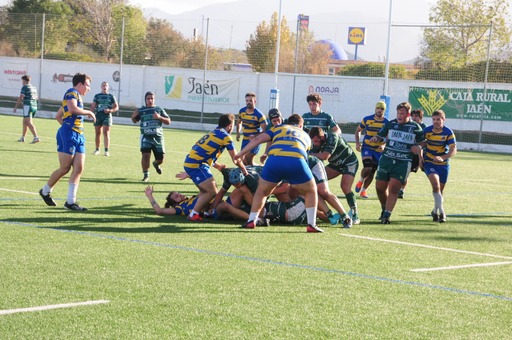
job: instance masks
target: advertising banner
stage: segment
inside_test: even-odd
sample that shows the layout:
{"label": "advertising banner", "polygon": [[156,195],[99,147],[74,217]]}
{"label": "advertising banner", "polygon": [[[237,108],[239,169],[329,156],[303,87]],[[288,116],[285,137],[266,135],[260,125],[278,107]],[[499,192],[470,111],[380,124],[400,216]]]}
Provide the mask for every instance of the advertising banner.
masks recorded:
{"label": "advertising banner", "polygon": [[21,79],[22,76],[27,74],[28,67],[28,63],[11,63],[7,62],[2,65],[2,73],[3,77],[2,82],[4,87],[9,88],[19,88],[22,86]]}
{"label": "advertising banner", "polygon": [[409,101],[413,108],[422,108],[427,116],[431,116],[433,112],[440,109],[445,112],[447,118],[456,119],[484,120],[501,121],[512,121],[512,91],[504,90],[465,89],[447,88],[431,88],[415,87],[409,89]]}
{"label": "advertising banner", "polygon": [[190,102],[201,103],[204,97],[205,103],[220,104],[239,104],[238,96],[240,79],[238,78],[219,80],[206,80],[203,84],[203,78],[189,77],[181,75],[169,75],[165,77],[165,94],[168,99],[184,101]]}

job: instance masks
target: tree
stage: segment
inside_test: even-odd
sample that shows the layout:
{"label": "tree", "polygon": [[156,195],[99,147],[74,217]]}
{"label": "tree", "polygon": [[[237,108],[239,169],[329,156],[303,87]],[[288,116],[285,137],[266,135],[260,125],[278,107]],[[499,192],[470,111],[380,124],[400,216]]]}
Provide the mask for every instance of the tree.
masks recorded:
{"label": "tree", "polygon": [[110,61],[112,57],[112,50],[116,41],[115,30],[115,21],[114,12],[117,7],[122,6],[126,6],[126,0],[66,0],[69,4],[71,8],[73,8],[78,17],[73,22],[74,30],[80,34],[80,42],[94,45],[98,54],[103,56],[104,60]]}
{"label": "tree", "polygon": [[[352,64],[344,66],[337,74],[341,76],[373,77],[385,77],[385,63],[371,63],[357,64]],[[407,74],[406,68],[402,65],[390,65],[389,72],[389,77],[393,79],[402,79],[406,78]]]}
{"label": "tree", "polygon": [[[269,24],[265,20],[257,26],[255,33],[250,35],[250,38],[246,45],[246,52],[248,60],[253,66],[254,70],[258,72],[274,72],[275,66],[275,59],[277,39],[279,21],[278,20],[278,14],[274,12]],[[295,40],[293,39],[285,18],[281,20],[279,71],[289,71],[293,70],[293,52],[295,44]]]}
{"label": "tree", "polygon": [[68,28],[67,16],[72,15],[73,11],[64,1],[40,0],[15,0],[7,8],[7,15],[3,21],[2,30],[2,39],[9,41],[16,55],[21,56],[39,56],[41,47],[43,20],[43,12],[45,16],[45,52],[63,51],[66,46],[66,39],[62,38],[67,36]]}
{"label": "tree", "polygon": [[[258,25],[254,34],[251,34],[249,40],[246,45],[246,52],[249,63],[253,65],[253,69],[258,72],[273,72],[275,65],[275,53],[277,30],[275,35],[272,30],[272,22],[270,23],[264,21]],[[275,11],[272,18],[277,17]]]}
{"label": "tree", "polygon": [[328,74],[328,70],[327,66],[330,59],[332,55],[332,52],[328,44],[321,42],[315,42],[309,46],[308,51],[305,60],[305,73],[314,74]]}
{"label": "tree", "polygon": [[186,46],[189,42],[184,38],[183,34],[175,30],[171,24],[165,20],[150,18],[148,25],[146,37],[146,45],[148,49],[148,64],[151,65],[177,67],[182,60],[181,57],[186,50]]}
{"label": "tree", "polygon": [[[297,71],[300,73],[323,74],[327,73],[327,65],[332,54],[329,47],[315,42],[313,33],[307,30],[301,31],[299,49],[296,56],[295,54],[297,38],[296,34],[292,33],[287,23],[286,18],[283,17],[281,24],[280,47],[279,63],[278,70],[281,72],[287,72],[291,73],[295,72],[295,63],[297,59]],[[265,20],[258,25],[254,34],[251,34],[250,38],[246,45],[246,52],[248,61],[253,65],[253,69],[258,72],[274,72],[278,25],[278,14],[274,12],[269,24]]]}
{"label": "tree", "polygon": [[[131,6],[124,5],[115,7],[113,13],[115,25],[115,35],[117,38],[114,46],[113,53],[119,61],[120,58],[121,42],[123,43],[123,62],[129,64],[138,64],[142,65],[146,64],[148,53],[148,49],[145,43],[145,39],[147,26],[147,22],[141,10],[141,9]],[[123,17],[124,19],[124,38],[122,34],[123,24]]]}
{"label": "tree", "polygon": [[423,45],[421,51],[421,55],[429,60],[432,67],[445,68],[449,66],[461,66],[480,61],[485,60],[487,53],[489,30],[488,26],[492,23],[491,51],[496,55],[500,53],[503,48],[509,46],[511,33],[510,28],[505,24],[508,16],[508,0],[439,0],[436,5],[432,7],[429,17],[431,23],[444,26],[442,27],[430,27],[423,30]]}

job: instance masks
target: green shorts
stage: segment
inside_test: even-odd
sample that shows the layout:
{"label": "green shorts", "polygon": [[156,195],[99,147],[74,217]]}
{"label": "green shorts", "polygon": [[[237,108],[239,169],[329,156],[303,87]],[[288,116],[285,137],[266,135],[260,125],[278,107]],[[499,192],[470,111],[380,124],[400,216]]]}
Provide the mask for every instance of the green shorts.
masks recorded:
{"label": "green shorts", "polygon": [[385,156],[382,156],[379,161],[379,164],[376,173],[376,179],[379,180],[388,181],[392,178],[399,180],[403,184],[406,182],[411,170],[411,161],[398,160],[392,159]]}
{"label": "green shorts", "polygon": [[165,154],[165,146],[163,137],[154,136],[150,136],[140,135],[140,151],[143,153],[147,153],[153,151],[156,159],[163,159],[163,155]]}
{"label": "green shorts", "polygon": [[328,167],[344,175],[346,174],[351,175],[355,177],[359,166],[359,162],[357,156],[353,154],[346,158],[347,159],[340,160],[335,163],[330,163],[325,167]]}
{"label": "green shorts", "polygon": [[101,112],[98,112],[96,116],[96,121],[94,122],[94,126],[112,126],[113,121],[112,119],[112,115]]}
{"label": "green shorts", "polygon": [[23,117],[26,118],[30,117],[34,117],[37,111],[37,107],[36,106],[28,105],[23,105]]}

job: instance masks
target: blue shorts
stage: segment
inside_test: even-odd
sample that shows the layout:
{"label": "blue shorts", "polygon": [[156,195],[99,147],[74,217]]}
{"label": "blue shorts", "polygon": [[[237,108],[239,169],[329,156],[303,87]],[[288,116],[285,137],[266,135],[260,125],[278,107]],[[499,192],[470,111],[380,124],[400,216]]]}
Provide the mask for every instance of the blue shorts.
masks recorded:
{"label": "blue shorts", "polygon": [[213,174],[211,173],[210,166],[206,164],[202,164],[197,168],[184,167],[185,172],[187,173],[195,184],[198,185],[208,179],[213,177]]}
{"label": "blue shorts", "polygon": [[371,149],[367,147],[363,147],[361,151],[361,156],[362,158],[371,157],[374,164],[378,166],[378,162],[382,154],[382,152],[378,152],[373,149]]}
{"label": "blue shorts", "polygon": [[264,166],[260,177],[269,182],[278,183],[283,180],[285,180],[291,184],[300,184],[305,183],[313,179],[313,175],[305,159],[301,158],[278,156],[269,156]]}
{"label": "blue shorts", "polygon": [[440,183],[446,184],[448,176],[450,169],[449,163],[448,165],[440,165],[429,162],[425,162],[423,166],[424,168],[425,173],[428,177],[431,174],[435,174],[439,175]]}
{"label": "blue shorts", "polygon": [[71,129],[62,127],[58,129],[56,137],[57,145],[57,151],[68,154],[73,155],[76,153],[85,153],[85,136]]}
{"label": "blue shorts", "polygon": [[[251,149],[251,153],[257,155],[261,147],[261,144],[260,144],[257,146],[252,150]],[[243,139],[242,142],[241,149],[242,149],[252,140],[247,139]]]}

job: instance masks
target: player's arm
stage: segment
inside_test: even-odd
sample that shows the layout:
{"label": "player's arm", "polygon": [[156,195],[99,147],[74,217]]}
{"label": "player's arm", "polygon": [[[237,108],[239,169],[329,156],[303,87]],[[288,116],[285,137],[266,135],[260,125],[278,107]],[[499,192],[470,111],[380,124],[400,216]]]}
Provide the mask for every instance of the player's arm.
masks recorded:
{"label": "player's arm", "polygon": [[227,192],[227,190],[222,187],[221,187],[216,195],[212,204],[210,208],[210,210],[212,210],[216,208],[218,204],[222,201],[224,196]]}
{"label": "player's arm", "polygon": [[342,132],[338,124],[337,124],[331,128],[331,131],[338,134],[339,135],[343,134],[342,133]]}
{"label": "player's arm", "polygon": [[90,106],[90,111],[95,112],[97,111],[95,111],[97,107],[97,103],[93,100],[93,101]]}
{"label": "player's arm", "polygon": [[[117,112],[119,110],[119,106],[116,100],[114,100],[112,104],[110,109],[109,109],[105,110],[105,112],[110,114],[113,113]],[[108,112],[106,111],[108,110]]]}
{"label": "player's arm", "polygon": [[449,148],[447,154],[440,156],[435,157],[438,158],[437,161],[442,162],[443,162],[454,156],[457,152],[456,144],[454,143],[455,144],[451,144],[447,147]]}
{"label": "player's arm", "polygon": [[255,138],[250,141],[239,153],[235,155],[235,159],[241,159],[242,157],[253,149],[260,144],[271,140],[271,137],[266,133],[261,133]]}
{"label": "player's arm", "polygon": [[93,121],[94,122],[96,121],[96,117],[94,113],[92,111],[83,109],[77,106],[77,100],[73,98],[74,99],[68,99],[66,104],[68,108],[68,111],[72,114],[78,115],[89,116]]}
{"label": "player's arm", "polygon": [[62,107],[59,107],[59,109],[56,114],[55,118],[59,123],[61,126],[63,123],[63,111]]}
{"label": "player's arm", "polygon": [[156,201],[153,196],[153,186],[149,186],[145,188],[145,193],[151,205],[155,211],[158,215],[173,215],[177,214],[175,209],[171,207],[167,208],[162,208]]}
{"label": "player's arm", "polygon": [[359,126],[356,128],[355,135],[354,133],[355,140],[356,150],[360,152],[361,150],[361,145],[360,141],[361,133],[363,129]]}
{"label": "player's arm", "polygon": [[332,154],[330,152],[326,151],[323,151],[319,153],[310,153],[311,156],[314,156],[320,159],[321,160],[325,161],[329,159],[330,158]]}
{"label": "player's arm", "polygon": [[385,138],[378,135],[374,135],[370,140],[370,142],[375,143],[382,142],[384,139]]}
{"label": "player's arm", "polygon": [[234,149],[232,150],[228,150],[228,152],[234,164],[241,169],[243,174],[247,176],[248,174],[248,172],[241,158],[242,158],[242,156],[238,157],[240,154],[236,154],[236,150]]}
{"label": "player's arm", "polygon": [[236,124],[236,140],[239,141],[240,139],[241,122],[240,113],[237,117]]}
{"label": "player's arm", "polygon": [[138,123],[140,120],[139,110],[137,109],[135,109],[131,116],[131,119],[133,123]]}
{"label": "player's arm", "polygon": [[15,113],[17,109],[22,102],[24,98],[24,94],[22,93],[21,93],[17,100],[17,101],[13,109],[13,113]]}
{"label": "player's arm", "polygon": [[170,117],[166,117],[161,115],[157,112],[156,111],[153,115],[153,119],[161,121],[163,124],[168,125],[172,122],[171,121]]}

